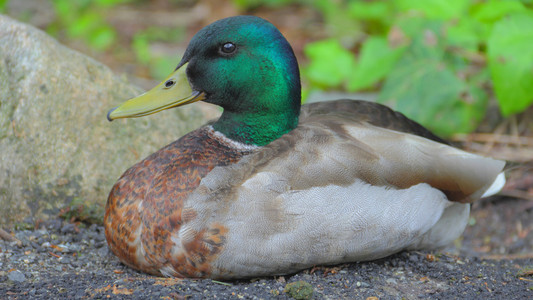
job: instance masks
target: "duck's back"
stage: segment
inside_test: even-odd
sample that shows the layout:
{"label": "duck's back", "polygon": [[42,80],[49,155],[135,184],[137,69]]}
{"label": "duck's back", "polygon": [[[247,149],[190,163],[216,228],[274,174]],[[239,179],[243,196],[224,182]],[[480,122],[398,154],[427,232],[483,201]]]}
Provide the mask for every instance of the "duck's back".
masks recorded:
{"label": "duck's back", "polygon": [[420,136],[444,144],[449,144],[418,123],[406,117],[402,114],[386,106],[373,102],[358,100],[343,99],[334,101],[324,102],[320,102],[304,105],[301,112],[301,120],[306,123],[308,119],[319,118],[331,118],[339,120],[345,120],[345,122],[359,122],[368,123],[375,126],[411,134]]}

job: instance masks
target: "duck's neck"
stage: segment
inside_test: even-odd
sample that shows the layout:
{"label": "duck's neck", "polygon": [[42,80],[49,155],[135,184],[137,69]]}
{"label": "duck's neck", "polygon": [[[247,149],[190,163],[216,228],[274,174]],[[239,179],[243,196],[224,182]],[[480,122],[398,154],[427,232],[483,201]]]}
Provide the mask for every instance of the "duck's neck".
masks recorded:
{"label": "duck's neck", "polygon": [[213,128],[232,140],[249,145],[263,146],[280,137],[284,134],[294,129],[298,125],[299,105],[297,111],[292,108],[275,113],[254,112],[249,113],[235,112],[225,110],[217,122],[213,123]]}

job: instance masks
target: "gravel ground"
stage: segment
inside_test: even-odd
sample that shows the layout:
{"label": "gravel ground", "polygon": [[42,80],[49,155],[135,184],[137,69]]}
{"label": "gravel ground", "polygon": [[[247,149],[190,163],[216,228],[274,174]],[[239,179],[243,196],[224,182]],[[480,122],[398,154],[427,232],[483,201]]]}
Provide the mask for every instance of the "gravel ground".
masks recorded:
{"label": "gravel ground", "polygon": [[[413,252],[404,252],[378,261],[348,264],[332,267],[318,267],[287,276],[280,276],[230,282],[220,282],[211,280],[167,279],[141,274],[122,265],[109,251],[104,236],[103,227],[95,224],[89,226],[77,225],[59,219],[41,223],[38,230],[16,230],[15,237],[22,242],[0,240],[0,299],[84,299],[102,298],[133,299],[202,299],[206,298],[261,299],[273,298],[284,299],[294,298],[299,299],[460,299],[520,299],[533,298],[533,260],[530,255],[518,255],[519,259],[485,259],[467,254],[454,255],[449,253]],[[482,214],[488,209],[495,214],[501,213],[492,205],[480,205],[472,216]],[[477,244],[470,240],[472,235],[480,230],[467,229],[463,245]],[[530,218],[531,210],[521,214],[523,218]],[[476,253],[473,248],[457,253]],[[485,216],[487,222],[493,222],[494,216]],[[481,220],[473,228],[480,226]],[[509,234],[504,230],[499,230],[504,234]],[[522,247],[530,245],[522,242]]]}

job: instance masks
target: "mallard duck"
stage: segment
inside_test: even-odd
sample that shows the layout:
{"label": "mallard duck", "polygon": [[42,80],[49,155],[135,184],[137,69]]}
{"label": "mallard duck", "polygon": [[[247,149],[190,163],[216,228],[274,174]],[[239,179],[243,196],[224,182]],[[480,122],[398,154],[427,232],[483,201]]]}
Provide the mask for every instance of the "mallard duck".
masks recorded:
{"label": "mallard duck", "polygon": [[225,279],[287,274],[317,265],[327,265],[376,259],[407,249],[432,249],[445,246],[461,235],[468,221],[470,202],[499,191],[505,181],[502,173],[505,162],[468,153],[451,146],[417,123],[383,105],[363,101],[347,100],[301,105],[301,90],[298,64],[290,45],[274,25],[258,17],[240,16],[219,20],[200,30],[192,39],[175,71],[155,88],[109,111],[108,120],[149,115],[170,108],[202,100],[224,108],[218,120],[189,133],[128,169],[113,187],[108,198],[104,220],[106,237],[111,250],[127,266],[152,274],[165,276]]}

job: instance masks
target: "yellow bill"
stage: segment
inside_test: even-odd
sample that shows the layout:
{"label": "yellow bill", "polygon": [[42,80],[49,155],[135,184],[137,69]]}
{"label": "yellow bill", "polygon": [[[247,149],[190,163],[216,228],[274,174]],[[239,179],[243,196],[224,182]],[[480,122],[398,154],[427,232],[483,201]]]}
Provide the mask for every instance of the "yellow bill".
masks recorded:
{"label": "yellow bill", "polygon": [[199,92],[193,91],[188,81],[186,74],[187,63],[186,63],[170,75],[162,82],[154,88],[139,96],[128,100],[119,106],[114,108],[109,111],[107,117],[109,121],[121,118],[127,118],[140,117],[156,113],[163,110],[191,103],[205,99],[205,94]]}

